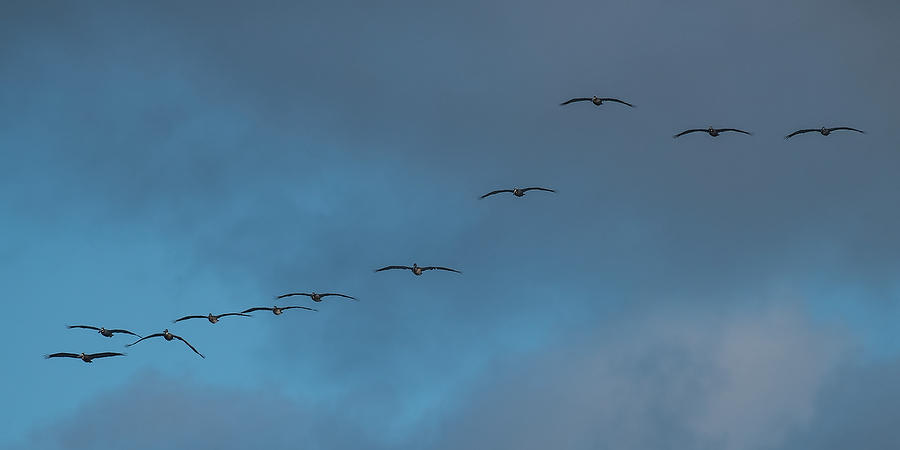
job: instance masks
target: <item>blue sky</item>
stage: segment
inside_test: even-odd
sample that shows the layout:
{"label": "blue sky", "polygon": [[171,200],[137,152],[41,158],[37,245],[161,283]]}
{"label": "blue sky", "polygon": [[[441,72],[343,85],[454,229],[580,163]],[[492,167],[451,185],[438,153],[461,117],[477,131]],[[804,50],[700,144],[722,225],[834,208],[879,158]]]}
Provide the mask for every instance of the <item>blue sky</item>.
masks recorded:
{"label": "blue sky", "polygon": [[[298,448],[542,448],[691,449],[888,448],[900,438],[890,420],[898,411],[900,259],[897,104],[898,5],[882,1],[802,1],[792,2],[456,2],[441,5],[418,2],[191,2],[55,4],[4,3],[0,21],[0,280],[5,288],[6,356],[0,448]],[[325,300],[312,311],[172,324],[180,316],[274,305],[277,294],[309,290],[345,292],[361,301]],[[46,353],[120,351],[129,339],[64,328],[75,323],[122,327],[145,335],[169,327],[208,356],[202,360],[178,342],[149,341],[127,349],[127,357],[93,362],[41,358]],[[377,266],[414,263],[456,267],[464,273],[372,273]],[[745,128],[755,135],[670,137],[681,129],[712,126]],[[542,185],[559,192],[477,199],[490,189]],[[867,134],[782,136],[796,128],[856,126]],[[622,98],[637,105],[560,105],[567,98],[596,95]],[[313,305],[302,297],[282,304]]]}

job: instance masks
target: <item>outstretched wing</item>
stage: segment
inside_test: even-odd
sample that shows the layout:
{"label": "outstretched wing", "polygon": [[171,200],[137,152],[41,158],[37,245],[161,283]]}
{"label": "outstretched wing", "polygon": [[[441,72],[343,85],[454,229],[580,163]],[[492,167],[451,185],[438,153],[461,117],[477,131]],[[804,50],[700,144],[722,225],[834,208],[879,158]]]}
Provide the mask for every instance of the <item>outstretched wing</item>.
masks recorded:
{"label": "outstretched wing", "polygon": [[555,190],[547,188],[539,187],[528,187],[530,188],[526,188],[522,189],[522,192],[526,192],[532,190],[537,190],[551,192],[556,192]]}
{"label": "outstretched wing", "polygon": [[390,265],[392,266],[386,266],[379,269],[376,269],[375,272],[378,272],[387,270],[398,269],[410,270],[413,268],[406,266]]}
{"label": "outstretched wing", "polygon": [[355,297],[343,294],[337,293],[324,293],[319,295],[322,297],[331,296],[337,296],[350,299],[353,300],[357,300]]}
{"label": "outstretched wing", "polygon": [[818,131],[820,130],[814,129],[801,129],[793,132],[785,136],[785,140],[796,135],[811,132]]}
{"label": "outstretched wing", "polygon": [[159,337],[165,335],[162,333],[156,333],[141,338],[138,340],[130,344],[126,344],[126,348],[134,345],[144,340],[155,337]]}
{"label": "outstretched wing", "polygon": [[68,353],[55,353],[53,354],[45,355],[45,359],[47,359],[57,357],[63,357],[80,358],[80,354]]}
{"label": "outstretched wing", "polygon": [[317,310],[313,308],[302,306],[290,306],[281,308],[282,310],[295,309],[303,309],[311,311],[317,312]]}
{"label": "outstretched wing", "polygon": [[707,130],[705,129],[691,129],[680,132],[672,137],[676,138],[681,136],[687,134],[695,132],[707,132]]}
{"label": "outstretched wing", "polygon": [[457,273],[462,273],[459,271],[451,268],[436,266],[430,266],[426,267],[421,267],[422,270],[440,270],[449,271]]}
{"label": "outstretched wing", "polygon": [[747,135],[751,135],[751,133],[743,130],[731,128],[722,128],[724,129],[719,129],[716,131],[723,132],[729,131],[742,133]]}
{"label": "outstretched wing", "polygon": [[219,318],[229,316],[236,316],[253,317],[245,313],[241,312],[242,313],[226,313],[218,315]]}
{"label": "outstretched wing", "polygon": [[599,100],[604,101],[608,101],[620,103],[626,105],[630,107],[634,107],[635,106],[627,102],[614,98],[602,98]]}
{"label": "outstretched wing", "polygon": [[480,198],[482,199],[487,197],[493,195],[500,193],[504,193],[507,192],[511,193],[514,191],[511,189],[502,189],[500,190],[495,190],[481,196]]}
{"label": "outstretched wing", "polygon": [[187,316],[174,320],[173,323],[177,323],[177,322],[189,319],[198,318],[204,318],[204,319],[208,318],[207,316],[197,315],[189,315],[191,316]]}
{"label": "outstretched wing", "polygon": [[129,334],[140,338],[141,336],[137,334],[127,330],[121,329],[113,329],[111,330],[107,330],[110,331],[112,333],[120,333]]}
{"label": "outstretched wing", "polygon": [[830,131],[843,130],[855,131],[861,133],[865,133],[864,131],[860,130],[850,127],[834,127],[836,128],[831,128]]}
{"label": "outstretched wing", "polygon": [[311,294],[307,293],[287,293],[289,294],[285,294],[277,296],[276,299],[287,298],[285,297],[296,296],[307,296],[311,297]]}
{"label": "outstretched wing", "polygon": [[181,337],[176,335],[172,335],[173,337],[178,339],[185,343],[187,346],[191,348],[194,352],[200,356],[205,359],[205,356],[203,355],[198,351],[187,341],[183,338]]}
{"label": "outstretched wing", "polygon": [[107,357],[116,356],[122,356],[126,355],[124,353],[112,352],[103,352],[101,353],[90,354],[86,356],[89,358],[92,359]]}
{"label": "outstretched wing", "polygon": [[593,98],[589,98],[583,97],[585,98],[573,98],[564,102],[560,104],[561,106],[569,104],[574,102],[585,101],[591,101],[592,99]]}
{"label": "outstretched wing", "polygon": [[241,314],[245,314],[251,312],[262,310],[266,310],[271,311],[274,309],[271,307],[255,307],[247,309],[241,312]]}
{"label": "outstretched wing", "polygon": [[70,329],[77,328],[88,329],[100,331],[98,327],[82,325],[69,325],[71,326],[66,327]]}

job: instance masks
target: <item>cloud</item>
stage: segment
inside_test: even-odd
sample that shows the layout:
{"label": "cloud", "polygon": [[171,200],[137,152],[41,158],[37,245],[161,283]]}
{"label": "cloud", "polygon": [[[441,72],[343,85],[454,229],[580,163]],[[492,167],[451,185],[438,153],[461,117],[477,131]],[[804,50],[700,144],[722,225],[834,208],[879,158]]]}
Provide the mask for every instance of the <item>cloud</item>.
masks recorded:
{"label": "cloud", "polygon": [[777,448],[791,432],[810,423],[819,412],[816,401],[842,361],[844,340],[833,331],[810,322],[801,311],[778,308],[759,316],[724,316],[717,314],[678,314],[616,325],[611,329],[559,343],[529,358],[500,361],[468,396],[458,402],[462,405],[440,426],[436,448],[544,449],[549,448],[590,449],[743,449]]}
{"label": "cloud", "polygon": [[451,449],[455,448],[532,449],[664,449],[697,450],[892,448],[900,437],[892,421],[900,411],[900,391],[893,382],[900,373],[900,360],[865,362],[855,356],[853,340],[842,330],[815,322],[799,307],[772,307],[759,314],[686,311],[630,318],[596,330],[571,332],[534,351],[500,356],[472,375],[472,384],[443,397],[438,408],[423,408],[418,416],[403,418],[396,401],[408,393],[384,380],[368,385],[382,390],[356,390],[326,401],[292,395],[275,385],[244,389],[211,386],[201,380],[144,371],[125,386],[103,393],[51,424],[35,428],[20,448],[85,449],[102,447],[143,448],[306,448],[339,449],[348,448]]}
{"label": "cloud", "polygon": [[276,386],[262,386],[254,390],[214,387],[197,380],[174,377],[146,371],[135,378],[126,386],[100,395],[80,407],[75,413],[31,434],[26,448],[63,449],[129,448],[134,449],[237,449],[258,448],[281,449],[304,448],[316,449],[343,448],[381,448],[366,428],[343,419],[346,414],[327,404],[310,404],[290,399]]}
{"label": "cloud", "polygon": [[895,449],[900,441],[900,429],[896,425],[896,419],[900,414],[900,389],[896,381],[900,375],[900,360],[893,359],[862,364],[848,364],[832,377],[817,399],[815,407],[816,413],[808,424],[792,432],[781,448],[785,450],[801,448],[813,448],[823,450],[835,450],[853,448],[862,448],[874,450],[886,450]]}

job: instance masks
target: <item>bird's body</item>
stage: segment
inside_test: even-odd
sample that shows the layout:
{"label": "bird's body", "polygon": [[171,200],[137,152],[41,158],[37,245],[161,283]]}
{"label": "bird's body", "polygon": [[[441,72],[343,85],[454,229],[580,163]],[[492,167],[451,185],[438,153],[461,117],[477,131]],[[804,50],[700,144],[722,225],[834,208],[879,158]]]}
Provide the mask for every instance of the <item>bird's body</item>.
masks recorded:
{"label": "bird's body", "polygon": [[382,268],[374,270],[377,272],[395,269],[410,270],[413,274],[418,276],[422,275],[424,271],[433,270],[441,270],[453,272],[458,273],[462,273],[459,271],[451,268],[436,266],[429,266],[421,267],[414,263],[411,267],[409,266],[386,266]]}
{"label": "bird's body", "polygon": [[324,297],[331,296],[337,296],[353,300],[357,300],[356,298],[348,295],[337,293],[320,293],[312,292],[310,293],[291,293],[280,295],[275,298],[279,299],[284,298],[292,296],[306,296],[310,297],[312,301],[317,302],[321,302]]}
{"label": "bird's body", "polygon": [[130,344],[125,345],[131,347],[132,346],[146,339],[157,337],[162,337],[168,341],[172,341],[173,339],[177,339],[183,342],[192,350],[197,354],[203,358],[206,358],[198,351],[187,341],[183,338],[172,333],[167,329],[163,331],[165,332],[152,334],[142,338]]}
{"label": "bird's body", "polygon": [[803,129],[797,130],[785,136],[785,140],[796,135],[805,133],[814,132],[819,132],[822,136],[827,136],[834,131],[843,130],[853,131],[861,133],[865,133],[864,131],[850,127],[834,127],[830,128],[826,127],[822,127],[818,129]]}
{"label": "bird's body", "polygon": [[124,353],[112,352],[105,352],[99,353],[89,354],[83,353],[78,354],[72,353],[58,353],[50,354],[45,356],[46,359],[57,357],[64,357],[77,358],[81,359],[84,363],[91,363],[93,359],[114,356],[124,356]]}
{"label": "bird's body", "polygon": [[248,315],[243,313],[227,313],[216,315],[209,313],[207,316],[197,315],[186,316],[175,320],[172,322],[177,322],[189,319],[200,318],[206,318],[209,322],[214,324],[218,322],[220,318],[228,316],[237,316],[252,317]]}
{"label": "bird's body", "polygon": [[272,307],[259,307],[249,308],[241,313],[247,313],[260,310],[266,310],[270,311],[275,315],[281,315],[285,310],[294,309],[302,309],[316,312],[318,310],[311,308],[303,306],[290,306],[282,307],[274,306]]}
{"label": "bird's body", "polygon": [[561,106],[576,102],[585,101],[589,101],[595,105],[599,106],[603,104],[603,102],[613,102],[620,103],[626,105],[630,107],[634,107],[633,105],[627,102],[614,98],[606,98],[595,96],[589,97],[573,98],[564,102],[560,104]]}
{"label": "bird's body", "polygon": [[689,129],[681,132],[673,136],[675,138],[679,137],[683,135],[695,132],[705,132],[713,137],[717,137],[720,133],[725,132],[736,132],[744,134],[751,135],[751,133],[743,130],[732,128],[724,128],[718,129],[711,126],[706,129]]}
{"label": "bird's body", "polygon": [[120,333],[133,335],[140,338],[141,336],[127,330],[121,329],[106,329],[103,327],[98,327],[83,325],[72,325],[68,326],[69,329],[78,328],[95,330],[103,336],[110,337],[117,333]]}
{"label": "bird's body", "polygon": [[503,189],[492,191],[479,197],[482,199],[487,197],[493,195],[500,193],[511,193],[517,197],[523,197],[527,191],[533,190],[537,190],[549,192],[556,192],[555,190],[547,188],[539,187],[531,187],[527,188],[523,188]]}

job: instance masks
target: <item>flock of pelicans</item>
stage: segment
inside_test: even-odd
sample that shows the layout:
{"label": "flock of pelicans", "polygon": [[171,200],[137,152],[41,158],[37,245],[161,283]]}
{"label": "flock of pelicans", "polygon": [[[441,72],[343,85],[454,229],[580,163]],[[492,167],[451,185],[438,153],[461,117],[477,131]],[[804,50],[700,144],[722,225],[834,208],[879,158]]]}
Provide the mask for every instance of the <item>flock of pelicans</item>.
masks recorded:
{"label": "flock of pelicans", "polygon": [[[161,337],[168,341],[176,339],[184,343],[200,357],[205,358],[200,352],[183,337],[173,334],[167,328],[163,332],[142,336],[124,329],[109,329],[86,325],[69,325],[69,329],[77,328],[95,330],[104,337],[111,337],[116,334],[127,334],[139,338],[134,342],[125,345],[129,347],[150,338]],[[213,324],[217,323],[222,317],[233,316],[251,317],[248,313],[265,310],[270,311],[277,316],[290,309],[301,309],[311,311],[317,311],[316,309],[304,306],[274,306],[270,307],[253,307],[240,312],[202,315],[190,315],[174,320],[174,323],[191,319],[206,319]],[[452,268],[437,266],[418,266],[415,262],[412,266],[390,265],[374,270],[378,272],[392,270],[408,270],[418,277],[426,271],[439,270],[460,273],[460,271]],[[95,359],[114,356],[122,356],[126,354],[118,352],[84,353],[71,353],[61,352],[46,355],[45,358],[63,357],[80,359],[86,363],[90,363]],[[751,133],[744,130],[733,128],[715,128],[711,126],[707,128],[688,129],[674,135],[674,139],[693,132],[704,132],[715,138],[724,132],[733,132],[751,135]],[[843,130],[864,133],[863,131],[852,127],[839,126],[830,128],[826,127],[797,130],[785,136],[785,139],[804,133],[817,132],[826,137],[833,132]],[[357,301],[355,297],[339,293],[306,293],[298,292],[279,295],[275,299],[281,299],[293,296],[307,296],[314,302],[321,302],[324,297],[335,296]],[[577,102],[589,101],[598,107],[605,102],[619,103],[631,107],[635,106],[620,99],[594,96],[574,98],[560,104],[565,105]],[[523,197],[526,192],[534,190],[556,192],[552,189],[541,187],[516,188],[510,189],[500,189],[489,192],[481,196],[482,199],[499,193],[510,193],[517,197]]]}
{"label": "flock of pelicans", "polygon": [[[178,340],[187,345],[191,350],[202,358],[206,357],[184,338],[174,334],[167,329],[159,333],[142,336],[126,329],[110,329],[88,325],[68,325],[68,329],[84,329],[95,330],[101,335],[109,338],[117,334],[125,334],[137,337],[136,341],[125,345],[130,347],[144,340],[156,337],[162,337],[167,341]],[[277,316],[290,309],[301,309],[316,312],[316,309],[305,306],[292,306],[252,307],[240,312],[202,315],[189,315],[174,320],[175,323],[191,319],[205,319],[214,324],[224,317],[233,316],[252,317],[248,313],[265,310],[270,311]],[[44,355],[46,359],[60,357],[81,359],[84,363],[90,363],[95,359],[116,356],[125,356],[124,352],[76,353],[60,352]],[[375,272],[397,269],[409,270],[415,275],[420,275],[429,270],[441,270],[459,273],[462,272],[451,268],[435,266],[419,266],[415,263],[411,266],[392,265],[376,269]],[[316,303],[321,302],[325,297],[332,296],[345,298],[354,301],[358,301],[355,297],[340,293],[295,292],[277,296],[276,300],[294,296],[306,296]]]}
{"label": "flock of pelicans", "polygon": [[[168,341],[176,339],[184,343],[194,352],[201,357],[206,358],[200,352],[183,337],[173,334],[167,329],[160,333],[156,333],[145,336],[141,336],[131,331],[123,329],[109,329],[87,325],[68,325],[69,329],[77,328],[95,330],[104,337],[111,337],[117,333],[132,335],[139,339],[125,346],[129,347],[150,338],[161,337]],[[280,315],[285,311],[291,309],[301,309],[311,311],[317,311],[316,309],[304,306],[275,306],[271,307],[253,307],[240,312],[202,315],[190,315],[174,320],[173,323],[191,319],[205,319],[215,325],[222,317],[233,316],[251,317],[248,313],[264,310],[270,311],[275,315]],[[124,353],[116,352],[105,352],[89,354],[83,352],[78,354],[74,353],[61,352],[47,355],[44,358],[64,357],[80,359],[87,363],[91,363],[93,359],[115,356],[124,356]],[[324,297],[333,296],[341,297],[356,301],[355,297],[339,293],[318,293],[314,292],[306,293],[286,293],[275,298],[280,299],[293,296],[308,296],[315,302],[321,302]],[[419,268],[418,274],[430,268]],[[389,266],[380,270],[404,266]]]}
{"label": "flock of pelicans", "polygon": [[[828,136],[832,132],[840,130],[855,131],[855,132],[864,133],[863,131],[855,128],[842,126],[840,127],[823,127],[816,129],[803,129],[797,130],[785,136],[785,140],[799,134],[814,132],[818,132],[824,136]],[[573,98],[560,104],[561,106],[576,102],[589,101],[598,107],[605,102],[616,102],[631,107],[635,106],[620,99],[594,96],[589,98],[585,97]],[[681,132],[673,136],[675,138],[694,132],[705,132],[714,137],[718,136],[721,132],[735,132],[749,135],[753,134],[743,130],[732,128],[715,128],[711,126],[705,129],[689,129]],[[496,191],[500,193],[505,191]]]}

